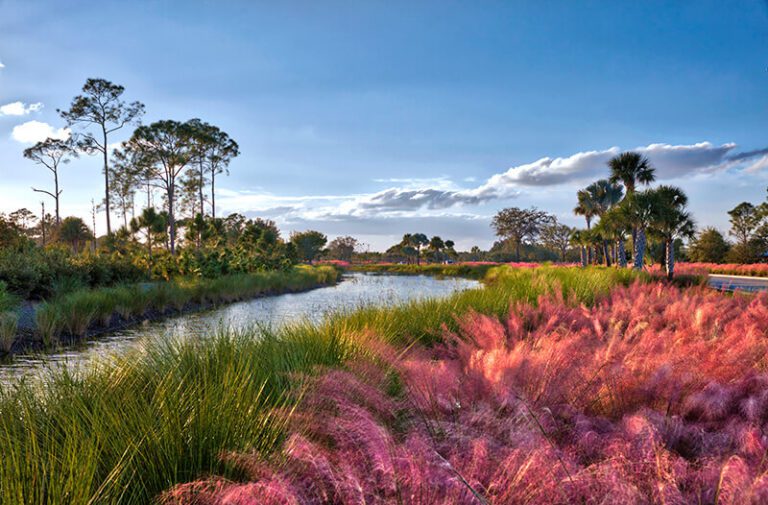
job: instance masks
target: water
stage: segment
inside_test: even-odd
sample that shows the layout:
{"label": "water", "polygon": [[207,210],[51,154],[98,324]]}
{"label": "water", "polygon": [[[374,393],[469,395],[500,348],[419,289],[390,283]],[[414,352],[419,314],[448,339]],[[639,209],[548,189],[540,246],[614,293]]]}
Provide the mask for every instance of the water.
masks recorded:
{"label": "water", "polygon": [[424,276],[400,276],[353,273],[345,276],[343,281],[335,286],[320,288],[308,292],[260,298],[237,303],[206,311],[173,317],[106,334],[52,354],[17,355],[11,362],[0,365],[0,383],[6,383],[22,376],[40,376],[42,371],[54,369],[59,366],[78,366],[96,358],[110,355],[148,340],[158,338],[199,338],[217,331],[222,328],[243,329],[259,325],[277,327],[288,322],[305,319],[318,322],[330,313],[351,310],[364,306],[388,306],[419,299],[445,297],[455,292],[480,286],[477,281],[452,278],[441,279]]}

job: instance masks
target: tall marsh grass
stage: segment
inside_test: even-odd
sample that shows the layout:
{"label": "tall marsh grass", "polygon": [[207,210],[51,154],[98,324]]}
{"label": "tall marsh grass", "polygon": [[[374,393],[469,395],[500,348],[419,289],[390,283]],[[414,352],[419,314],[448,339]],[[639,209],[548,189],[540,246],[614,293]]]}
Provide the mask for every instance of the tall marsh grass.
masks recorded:
{"label": "tall marsh grass", "polygon": [[[551,268],[518,270],[501,267],[489,274],[488,287],[459,293],[441,301],[424,301],[397,308],[366,309],[332,317],[320,324],[298,323],[274,332],[268,330],[221,334],[208,339],[177,342],[153,342],[75,374],[65,371],[52,371],[52,379],[40,388],[31,382],[0,388],[0,503],[16,504],[71,503],[150,503],[174,485],[212,474],[235,480],[249,474],[221,454],[256,454],[267,457],[281,447],[287,432],[286,424],[303,393],[305,381],[318,367],[338,367],[356,360],[381,360],[378,350],[388,343],[401,350],[417,341],[438,343],[446,330],[457,329],[462,317],[474,311],[505,318],[512,302],[534,303],[543,295],[555,293],[575,302],[593,302],[596,296],[605,295],[617,284],[630,284],[637,276],[616,270]],[[241,297],[258,290],[280,289],[280,276],[266,276],[257,282],[220,280],[194,292],[200,299],[233,289]],[[295,271],[296,282],[317,282]],[[164,293],[163,297],[170,301],[174,294]]]}
{"label": "tall marsh grass", "polygon": [[13,311],[8,311],[4,312],[0,312],[0,350],[7,353],[10,352],[14,342],[15,342],[18,325],[18,314]]}

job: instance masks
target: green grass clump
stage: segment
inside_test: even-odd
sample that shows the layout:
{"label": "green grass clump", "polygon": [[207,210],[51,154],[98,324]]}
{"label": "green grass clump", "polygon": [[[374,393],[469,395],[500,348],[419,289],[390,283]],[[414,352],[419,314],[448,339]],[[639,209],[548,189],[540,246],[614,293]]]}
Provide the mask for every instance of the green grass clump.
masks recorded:
{"label": "green grass clump", "polygon": [[57,343],[60,336],[64,328],[64,319],[62,316],[60,308],[57,304],[51,303],[42,303],[36,308],[35,315],[35,319],[37,330],[45,347],[50,347]]}
{"label": "green grass clump", "polygon": [[[208,475],[238,478],[219,457],[223,451],[256,452],[266,455],[280,446],[286,415],[300,399],[302,387],[301,375],[321,366],[339,367],[351,358],[369,356],[372,338],[404,347],[416,341],[438,340],[442,326],[455,327],[457,317],[472,310],[498,316],[506,315],[513,301],[535,302],[541,294],[560,290],[575,302],[590,303],[617,284],[628,284],[639,275],[621,270],[560,268],[518,269],[499,267],[488,272],[487,287],[458,293],[443,300],[421,301],[395,308],[368,308],[331,317],[319,324],[297,323],[276,331],[260,330],[218,334],[206,339],[152,342],[76,373],[52,370],[49,382],[40,387],[28,382],[0,389],[0,503],[17,504],[72,503],[148,503],[175,484]],[[226,288],[243,295],[286,286],[270,274],[256,280],[233,279],[209,284],[200,293],[213,297]],[[295,271],[296,283],[311,282]]]}
{"label": "green grass clump", "polygon": [[6,352],[10,352],[11,349],[15,340],[18,327],[18,314],[13,311],[7,311],[3,312],[0,312],[0,350]]}

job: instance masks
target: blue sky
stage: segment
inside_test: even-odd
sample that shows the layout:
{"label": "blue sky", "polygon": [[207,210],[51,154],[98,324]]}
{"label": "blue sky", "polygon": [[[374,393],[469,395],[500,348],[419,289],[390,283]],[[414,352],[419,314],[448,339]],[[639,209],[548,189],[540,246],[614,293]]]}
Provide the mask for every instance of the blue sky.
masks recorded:
{"label": "blue sky", "polygon": [[[728,229],[726,211],[742,200],[763,201],[768,183],[768,101],[768,10],[765,1],[602,1],[463,2],[331,1],[317,2],[155,1],[113,2],[0,0],[0,212],[24,206],[38,212],[40,197],[29,188],[49,185],[49,173],[21,157],[22,151],[36,136],[61,133],[56,109],[66,107],[88,77],[103,77],[126,86],[126,99],[139,99],[147,105],[146,121],[199,117],[221,127],[239,142],[243,154],[231,164],[231,176],[220,181],[219,210],[275,219],[284,232],[314,228],[331,235],[354,234],[374,248],[384,248],[404,233],[418,231],[455,239],[460,247],[491,244],[490,217],[502,207],[535,205],[554,213],[566,224],[581,224],[572,213],[576,189],[607,173],[604,161],[618,150],[642,148],[656,165],[662,182],[680,185],[688,192],[697,223]],[[91,198],[100,199],[103,192],[97,159],[83,157],[62,169],[63,213],[89,216]]]}

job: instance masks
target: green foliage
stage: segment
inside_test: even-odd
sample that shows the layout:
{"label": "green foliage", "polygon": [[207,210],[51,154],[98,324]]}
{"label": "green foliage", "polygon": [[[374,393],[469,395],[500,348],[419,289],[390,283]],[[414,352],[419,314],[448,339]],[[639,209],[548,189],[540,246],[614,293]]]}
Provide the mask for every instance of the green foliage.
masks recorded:
{"label": "green foliage", "polygon": [[303,232],[293,232],[290,237],[290,241],[294,246],[296,251],[297,259],[303,262],[310,262],[319,257],[321,251],[327,242],[327,236],[317,231],[311,230]]}
{"label": "green foliage", "polygon": [[496,235],[509,242],[515,247],[516,256],[515,261],[521,261],[521,248],[523,244],[528,243],[529,244],[537,238],[543,228],[554,223],[555,217],[534,207],[527,209],[523,209],[515,207],[511,207],[500,210],[494,217],[491,226],[495,229]]}
{"label": "green foliage", "polygon": [[712,227],[707,227],[699,233],[689,246],[687,253],[690,260],[694,262],[713,263],[723,263],[730,249],[730,245],[719,231]]}
{"label": "green foliage", "polygon": [[626,191],[627,195],[633,194],[638,184],[648,185],[655,180],[655,169],[651,164],[647,157],[635,152],[624,152],[609,160],[608,165],[611,173],[609,181],[613,183],[622,183]]}
{"label": "green foliage", "polygon": [[8,291],[6,283],[0,280],[0,312],[4,312],[9,311],[15,309],[18,303],[18,297],[14,295]]}
{"label": "green foliage", "polygon": [[35,319],[37,331],[41,338],[43,345],[47,348],[51,347],[58,342],[59,337],[64,327],[64,319],[58,305],[54,303],[46,302],[41,304],[36,308],[35,315]]}
{"label": "green foliage", "polygon": [[326,258],[350,262],[355,251],[358,247],[359,243],[357,239],[351,236],[340,236],[331,241],[328,245],[326,253]]}
{"label": "green foliage", "polygon": [[30,247],[21,252],[11,249],[0,249],[0,281],[5,282],[10,292],[25,299],[43,299],[56,295],[58,290],[64,291],[79,286],[96,287],[128,282],[137,282],[146,278],[146,273],[129,258],[117,254],[75,255],[65,248],[45,248]]}
{"label": "green foliage", "polygon": [[62,221],[57,231],[57,238],[61,241],[70,244],[74,253],[79,252],[87,241],[95,239],[90,230],[82,219],[78,217],[65,217]]}

